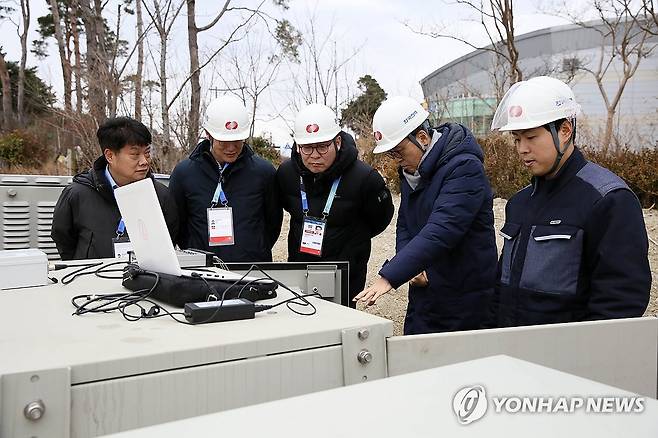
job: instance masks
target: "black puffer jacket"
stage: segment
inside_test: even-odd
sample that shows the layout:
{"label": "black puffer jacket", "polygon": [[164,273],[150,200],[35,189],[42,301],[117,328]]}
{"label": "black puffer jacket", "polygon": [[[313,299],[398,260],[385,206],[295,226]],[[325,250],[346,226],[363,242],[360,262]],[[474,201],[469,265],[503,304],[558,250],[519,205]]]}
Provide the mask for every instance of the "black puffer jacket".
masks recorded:
{"label": "black puffer jacket", "polygon": [[[288,236],[288,260],[297,262],[314,261],[346,261],[350,262],[349,289],[351,298],[364,288],[371,247],[370,239],[383,231],[391,221],[394,210],[390,193],[381,175],[370,166],[357,159],[357,149],[353,138],[345,132],[340,132],[342,146],[333,165],[323,173],[314,174],[306,168],[294,145],[291,159],[281,165],[277,172],[276,178],[280,200],[283,208],[291,214],[290,229]],[[322,218],[322,213],[333,182],[338,176],[342,176],[327,222],[321,257],[299,252],[304,215],[302,211],[299,175],[301,174],[304,180],[309,206],[309,216]]]}
{"label": "black puffer jacket", "polygon": [[[51,236],[56,245],[62,260],[103,258],[115,257],[112,240],[115,236],[121,215],[112,190],[104,173],[108,162],[101,156],[94,163],[91,169],[75,176],[72,183],[64,189],[60,196],[55,208],[51,232]],[[154,185],[172,240],[174,240],[178,231],[178,216],[175,204],[166,187],[154,180]]]}
{"label": "black puffer jacket", "polygon": [[223,172],[223,187],[233,214],[235,244],[224,246],[209,246],[208,240],[207,210],[210,206],[220,175],[218,165],[210,150],[210,141],[202,140],[188,158],[180,162],[175,168],[171,175],[169,187],[178,207],[181,220],[179,243],[182,248],[200,249],[213,252],[226,262],[267,262],[272,260],[271,250],[280,233],[283,215],[283,211],[278,205],[273,184],[275,172],[273,165],[253,152],[250,146],[245,143],[238,159]]}

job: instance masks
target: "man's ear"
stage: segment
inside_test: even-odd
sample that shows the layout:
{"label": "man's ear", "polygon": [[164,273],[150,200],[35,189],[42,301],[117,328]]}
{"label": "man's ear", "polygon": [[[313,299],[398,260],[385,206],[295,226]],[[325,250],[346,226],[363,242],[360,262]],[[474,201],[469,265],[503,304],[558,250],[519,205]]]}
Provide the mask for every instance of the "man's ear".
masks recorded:
{"label": "man's ear", "polygon": [[335,139],[335,143],[337,150],[340,150],[341,148],[342,143],[342,139],[340,135],[338,135]]}
{"label": "man's ear", "polygon": [[416,134],[416,138],[419,143],[425,148],[426,148],[430,145],[431,141],[431,139],[428,133],[423,129],[422,129]]}
{"label": "man's ear", "polygon": [[114,164],[115,157],[115,153],[110,149],[108,148],[103,151],[103,154],[106,160],[109,164]]}
{"label": "man's ear", "polygon": [[572,135],[573,131],[573,126],[571,121],[570,120],[567,120],[563,121],[560,127],[560,133],[566,137],[564,138],[568,138]]}
{"label": "man's ear", "polygon": [[569,140],[573,133],[573,126],[572,121],[566,120],[562,122],[559,128],[558,135],[560,144],[564,147],[568,143],[573,144],[573,141],[569,142]]}

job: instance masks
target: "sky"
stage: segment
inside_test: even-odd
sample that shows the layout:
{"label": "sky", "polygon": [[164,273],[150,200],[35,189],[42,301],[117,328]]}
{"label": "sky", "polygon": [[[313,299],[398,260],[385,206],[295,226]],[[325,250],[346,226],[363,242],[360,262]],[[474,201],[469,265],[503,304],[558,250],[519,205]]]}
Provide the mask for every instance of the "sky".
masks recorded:
{"label": "sky", "polygon": [[[350,92],[355,93],[357,79],[366,74],[372,75],[389,95],[408,95],[421,100],[423,95],[418,81],[441,66],[471,51],[467,45],[446,38],[436,39],[415,33],[406,26],[427,30],[441,28],[450,33],[466,38],[478,47],[488,44],[482,26],[468,7],[438,1],[348,0],[319,1],[315,0],[290,0],[290,8],[284,12],[269,4],[265,8],[272,13],[288,19],[300,29],[308,25],[311,16],[316,16],[316,31],[323,36],[331,30],[336,42],[336,48],[339,58],[356,53],[346,66],[339,83],[350,83]],[[278,146],[290,142],[289,127],[294,116],[293,109],[281,110],[289,105],[290,74],[282,68],[279,79],[259,104],[255,132],[271,135]],[[538,12],[538,0],[514,1],[516,34],[518,35],[546,27],[569,23],[566,19]],[[188,64],[185,7],[174,28],[168,65],[174,81],[185,76]],[[52,39],[49,48],[50,57],[40,61],[30,53],[28,57],[28,66],[38,66],[38,76],[53,86],[61,101],[62,80],[57,48]],[[1,44],[8,60],[18,60],[20,56],[20,44],[15,25],[9,20],[0,23]],[[219,77],[223,64],[210,64],[202,82],[204,103],[213,97],[210,88],[221,87]],[[214,15],[223,1],[197,0],[197,23],[204,24]],[[210,53],[224,34],[220,28],[203,33],[200,42],[201,56]],[[36,39],[37,18],[47,13],[47,0],[30,0],[32,19],[29,41]],[[121,38],[134,41],[135,26],[128,19]],[[153,34],[152,52],[156,61],[158,48]],[[236,4],[254,7],[257,3],[253,1],[243,1]],[[178,104],[184,108],[185,99]],[[229,28],[230,17],[224,28]],[[147,67],[154,73],[154,67]]]}

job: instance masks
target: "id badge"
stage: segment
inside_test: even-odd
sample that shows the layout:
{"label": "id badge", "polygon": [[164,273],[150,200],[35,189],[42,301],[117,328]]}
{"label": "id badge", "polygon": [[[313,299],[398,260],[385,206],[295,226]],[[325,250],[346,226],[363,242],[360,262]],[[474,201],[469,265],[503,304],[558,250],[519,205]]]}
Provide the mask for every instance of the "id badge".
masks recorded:
{"label": "id badge", "polygon": [[322,247],[325,229],[326,229],[326,221],[321,219],[305,217],[303,224],[300,252],[314,255],[321,256]]}
{"label": "id badge", "polygon": [[128,252],[133,252],[134,255],[134,249],[132,244],[127,236],[121,236],[112,239],[114,251],[115,258],[124,259],[128,259],[129,257]]}
{"label": "id badge", "polygon": [[211,208],[207,209],[208,223],[209,246],[213,246],[234,245],[234,234],[232,209],[231,207],[223,207],[221,208]]}

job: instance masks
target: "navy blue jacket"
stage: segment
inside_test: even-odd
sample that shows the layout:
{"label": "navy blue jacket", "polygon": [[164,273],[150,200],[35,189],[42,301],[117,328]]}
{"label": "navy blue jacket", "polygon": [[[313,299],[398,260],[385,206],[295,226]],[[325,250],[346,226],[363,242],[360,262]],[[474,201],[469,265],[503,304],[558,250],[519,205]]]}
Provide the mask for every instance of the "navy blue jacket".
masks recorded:
{"label": "navy blue jacket", "polygon": [[223,189],[227,197],[229,207],[232,207],[235,241],[235,245],[219,246],[208,246],[207,210],[210,206],[220,175],[218,164],[210,152],[210,142],[205,140],[200,142],[188,158],[179,163],[172,172],[169,187],[178,207],[180,223],[178,243],[182,249],[194,248],[211,251],[227,262],[260,262],[273,260],[271,250],[279,236],[283,215],[282,209],[278,205],[274,181],[275,169],[272,164],[255,154],[249,145],[245,144],[239,158],[223,172]]}
{"label": "navy blue jacket", "polygon": [[494,233],[492,203],[493,194],[484,170],[482,150],[469,130],[460,124],[445,124],[436,128],[442,135],[419,166],[420,183],[414,191],[401,173],[401,203],[398,217],[396,256],[383,266],[379,273],[396,288],[423,271],[427,273],[430,284],[426,287],[410,287],[408,306],[404,329],[404,334],[413,334],[474,329],[479,328],[486,317],[490,299],[494,288],[497,256]]}
{"label": "navy blue jacket", "polygon": [[651,276],[648,260],[648,240],[640,204],[636,197],[621,178],[608,170],[586,160],[576,148],[556,177],[550,180],[535,177],[533,184],[523,189],[510,199],[506,207],[506,221],[501,231],[505,241],[499,267],[496,295],[492,303],[493,320],[488,326],[514,326],[642,316],[649,300]]}
{"label": "navy blue jacket", "polygon": [[[349,293],[350,299],[364,289],[371,250],[371,239],[385,230],[393,217],[394,209],[390,193],[381,175],[371,167],[357,158],[358,153],[355,142],[351,135],[341,131],[342,146],[330,168],[320,174],[314,174],[305,167],[296,147],[293,147],[292,158],[280,166],[276,176],[280,201],[284,209],[290,213],[290,228],[288,236],[288,261],[294,262],[341,261],[349,261]],[[309,216],[321,218],[333,181],[340,175],[341,179],[327,222],[321,257],[299,252],[300,248],[304,215],[301,204],[299,175],[304,179],[309,207]]]}

